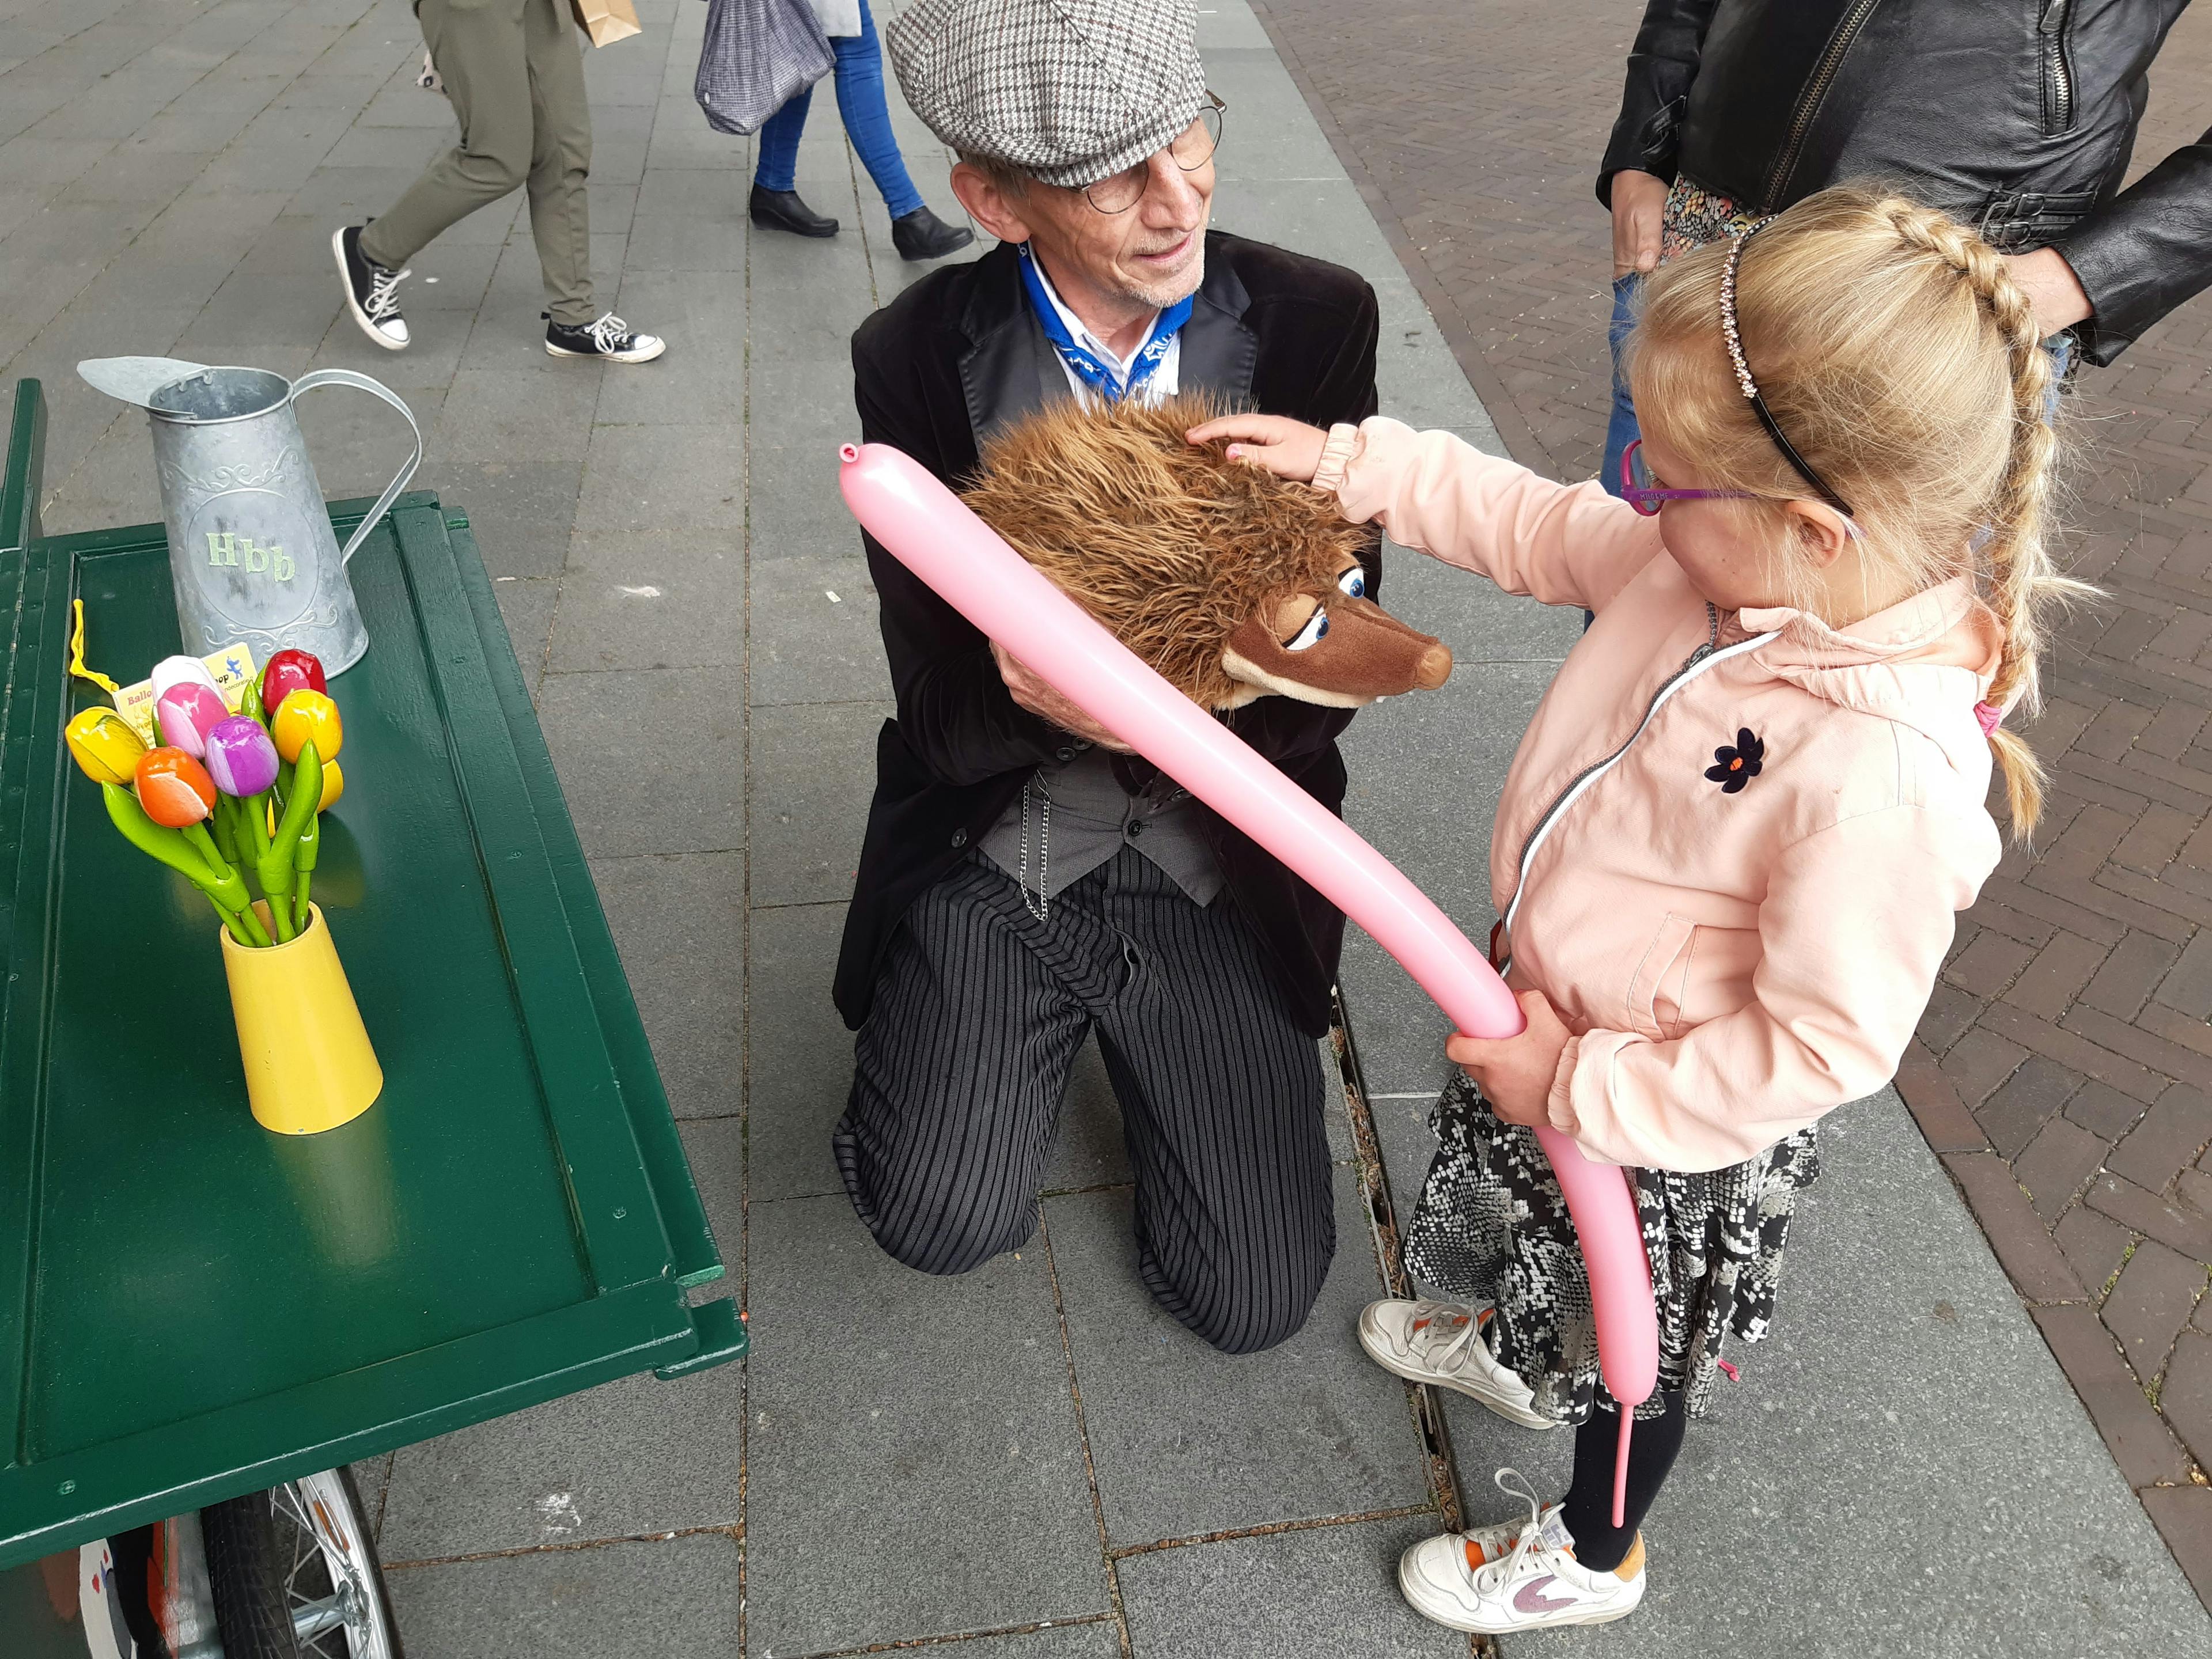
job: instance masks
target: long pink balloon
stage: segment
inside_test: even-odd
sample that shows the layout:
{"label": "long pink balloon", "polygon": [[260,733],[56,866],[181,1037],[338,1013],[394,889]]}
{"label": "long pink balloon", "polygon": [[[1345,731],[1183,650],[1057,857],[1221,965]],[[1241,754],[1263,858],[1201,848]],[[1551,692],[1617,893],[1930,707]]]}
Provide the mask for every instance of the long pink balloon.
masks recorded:
{"label": "long pink balloon", "polygon": [[[1090,715],[1285,864],[1367,931],[1421,983],[1461,1032],[1493,1037],[1516,1035],[1525,1024],[1515,998],[1469,939],[1398,869],[1224,726],[1162,678],[1018,555],[934,477],[893,447],[844,445],[842,489],[848,507],[876,539],[967,618]],[[1586,1258],[1603,1377],[1624,1410],[1617,1462],[1614,1524],[1620,1525],[1632,1409],[1656,1386],[1657,1338],[1650,1277],[1633,1196],[1620,1170],[1590,1164],[1569,1137],[1542,1126],[1536,1132],[1558,1176]]]}

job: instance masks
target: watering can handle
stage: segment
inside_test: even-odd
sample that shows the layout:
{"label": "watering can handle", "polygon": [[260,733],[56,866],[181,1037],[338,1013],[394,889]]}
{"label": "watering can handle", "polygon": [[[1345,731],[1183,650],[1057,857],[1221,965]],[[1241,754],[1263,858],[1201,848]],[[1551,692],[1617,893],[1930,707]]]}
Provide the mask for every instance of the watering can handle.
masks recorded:
{"label": "watering can handle", "polygon": [[406,420],[415,440],[414,453],[394,477],[341,550],[342,563],[349,562],[362,542],[383,518],[387,509],[410,481],[423,456],[423,445],[419,426],[407,404],[389,389],[370,377],[349,370],[333,368],[311,373],[292,384],[290,397],[295,401],[306,392],[328,386],[343,386],[370,392],[398,410]]}

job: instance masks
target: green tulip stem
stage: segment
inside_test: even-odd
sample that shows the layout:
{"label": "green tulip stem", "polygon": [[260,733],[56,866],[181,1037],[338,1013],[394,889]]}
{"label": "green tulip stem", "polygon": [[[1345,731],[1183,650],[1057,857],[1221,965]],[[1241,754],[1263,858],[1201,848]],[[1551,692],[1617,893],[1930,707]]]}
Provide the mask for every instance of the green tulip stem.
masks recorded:
{"label": "green tulip stem", "polygon": [[[110,817],[125,837],[147,854],[191,879],[228,918],[238,915],[249,936],[258,934],[258,944],[268,941],[252,912],[245,883],[234,870],[226,870],[226,881],[183,831],[155,824],[131,791],[108,783],[101,788]],[[233,897],[240,902],[236,907],[226,901]]]}
{"label": "green tulip stem", "polygon": [[218,881],[234,872],[204,822],[183,827],[182,831],[186,839],[208,863]]}
{"label": "green tulip stem", "polygon": [[268,791],[253,796],[240,799],[239,805],[246,820],[248,841],[241,842],[240,851],[246,854],[250,843],[251,858],[258,865],[269,851],[270,840],[267,826]]}
{"label": "green tulip stem", "polygon": [[206,896],[222,919],[231,936],[242,946],[250,946],[254,943],[246,932],[238,915],[225,909],[221,902],[214,894],[209,892]]}
{"label": "green tulip stem", "polygon": [[311,921],[309,895],[312,881],[312,871],[298,871],[295,899],[295,915],[298,927],[304,932]]}

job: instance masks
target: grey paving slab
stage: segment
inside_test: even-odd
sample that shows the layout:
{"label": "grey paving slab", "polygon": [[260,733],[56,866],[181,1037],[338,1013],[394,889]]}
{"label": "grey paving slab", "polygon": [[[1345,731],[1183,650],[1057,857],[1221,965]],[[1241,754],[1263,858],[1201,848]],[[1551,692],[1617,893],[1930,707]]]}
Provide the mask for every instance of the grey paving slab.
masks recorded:
{"label": "grey paving slab", "polygon": [[746,183],[735,170],[724,167],[670,170],[649,161],[632,221],[628,269],[730,273],[744,270],[747,223],[744,214]]}
{"label": "grey paving slab", "polygon": [[[1043,1251],[1005,1255],[961,1278],[929,1280],[884,1256],[840,1196],[754,1204],[750,1224],[751,1368],[747,1547],[751,1644],[763,1656],[833,1651],[915,1636],[973,1632],[1109,1612],[1109,1595]],[[843,1496],[860,1494],[867,1518],[858,1524]]]}
{"label": "grey paving slab", "polygon": [[1357,1311],[1379,1292],[1379,1281],[1351,1175],[1338,1171],[1338,1252],[1311,1317],[1298,1335],[1260,1356],[1217,1354],[1156,1306],[1137,1276],[1127,1192],[1081,1194],[1047,1200],[1046,1220],[1060,1282],[1108,1534],[1117,1546],[1324,1516],[1355,1515],[1426,1502],[1417,1438],[1401,1384],[1366,1360],[1354,1336]]}
{"label": "grey paving slab", "polygon": [[745,1407],[744,1366],[725,1365],[667,1382],[645,1373],[400,1449],[395,1456],[380,1542],[386,1560],[398,1563],[498,1550],[582,1543],[701,1527],[734,1526],[740,1519],[740,1427]]}
{"label": "grey paving slab", "polygon": [[[1744,1377],[1688,1435],[1680,1462],[1647,1522],[1652,1587],[1633,1619],[1601,1630],[1514,1638],[1517,1656],[1711,1654],[1717,1644],[1746,1652],[1998,1658],[2025,1653],[2212,1654],[2212,1624],[2143,1514],[1944,1174],[1893,1093],[1835,1112],[1824,1125],[1825,1174],[1795,1223],[1771,1344],[1735,1351]],[[1461,1446],[1462,1471],[1481,1468],[1480,1447]],[[1509,1512],[1502,1498],[1477,1519]]]}
{"label": "grey paving slab", "polygon": [[1407,1547],[1440,1528],[1433,1516],[1327,1527],[1154,1552],[1125,1559],[1118,1573],[1133,1651],[1141,1659],[1276,1659],[1292,1654],[1358,1655],[1362,1659],[1466,1659],[1468,1639],[1425,1621],[1407,1607],[1395,1587],[1395,1561]]}
{"label": "grey paving slab", "polygon": [[1121,1115],[1096,1037],[1086,1037],[1070,1068],[1057,1129],[1042,1185],[1045,1192],[1063,1192],[1125,1183],[1131,1180]]}
{"label": "grey paving slab", "polygon": [[1335,179],[1343,174],[1328,140],[1312,120],[1294,84],[1265,41],[1256,46],[1201,49],[1207,84],[1225,103],[1222,142],[1214,156],[1220,191],[1231,197],[1247,180]]}
{"label": "grey paving slab", "polygon": [[[708,532],[734,541],[744,514],[744,446],[741,434],[726,424],[597,426],[592,435],[575,522],[579,532]],[[653,365],[629,366],[631,373],[649,374]]]}
{"label": "grey paving slab", "polygon": [[593,876],[672,1105],[682,1116],[733,1115],[742,1109],[745,1058],[744,859],[738,853],[704,853],[593,860]]}
{"label": "grey paving slab", "polygon": [[732,1296],[741,1280],[743,1265],[745,1148],[744,1125],[734,1117],[686,1121],[678,1126],[686,1158],[726,1271],[724,1278],[695,1288],[700,1295],[709,1297]]}
{"label": "grey paving slab", "polygon": [[883,720],[895,712],[891,704],[872,702],[775,706],[753,711],[750,817],[753,841],[752,896],[755,904],[790,904],[843,901],[850,896],[873,784],[876,737]]}
{"label": "grey paving slab", "polygon": [[745,710],[724,670],[670,669],[544,676],[538,698],[539,714],[566,798],[587,854],[608,857],[655,853],[734,851],[744,843],[743,754]]}
{"label": "grey paving slab", "polygon": [[534,700],[544,668],[560,592],[558,578],[494,578],[494,591],[518,661]]}
{"label": "grey paving slab", "polygon": [[890,700],[892,689],[878,625],[878,602],[866,560],[858,553],[856,532],[854,550],[848,556],[799,557],[757,561],[750,571],[751,697],[755,707],[777,703]]}
{"label": "grey paving slab", "polygon": [[387,1578],[396,1617],[412,1659],[664,1659],[677,1653],[737,1652],[741,1615],[738,1544],[728,1535],[708,1534],[662,1541],[623,1544],[392,1571]]}
{"label": "grey paving slab", "polygon": [[1288,180],[1244,179],[1220,187],[1214,200],[1212,223],[1218,228],[1267,241],[1345,265],[1370,278],[1401,276],[1402,271],[1352,183],[1340,173],[1334,177]]}
{"label": "grey paving slab", "polygon": [[731,669],[733,691],[739,685],[745,653],[745,586],[741,549],[734,533],[716,531],[635,532],[609,536],[578,531],[573,540],[549,666],[555,671],[714,666]]}
{"label": "grey paving slab", "polygon": [[842,349],[827,358],[781,362],[756,356],[750,367],[750,406],[754,411],[750,467],[749,524],[755,565],[792,558],[860,551],[860,531],[838,492],[839,446],[860,438],[860,423],[852,401],[849,358]]}
{"label": "grey paving slab", "polygon": [[830,1134],[844,1108],[853,1072],[853,1041],[830,994],[847,906],[839,902],[769,907],[751,911],[747,996],[750,1042],[746,1107],[750,1149],[750,1189],[757,1200],[843,1194],[830,1147]]}

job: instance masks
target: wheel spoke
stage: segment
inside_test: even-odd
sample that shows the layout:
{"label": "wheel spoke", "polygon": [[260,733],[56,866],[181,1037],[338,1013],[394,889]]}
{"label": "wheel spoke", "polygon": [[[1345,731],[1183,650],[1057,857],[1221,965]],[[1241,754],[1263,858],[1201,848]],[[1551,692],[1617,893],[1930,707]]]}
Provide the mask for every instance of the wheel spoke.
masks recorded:
{"label": "wheel spoke", "polygon": [[343,1588],[334,1595],[296,1607],[292,1611],[292,1620],[295,1638],[302,1642],[309,1641],[331,1630],[342,1628],[349,1621],[349,1588]]}

